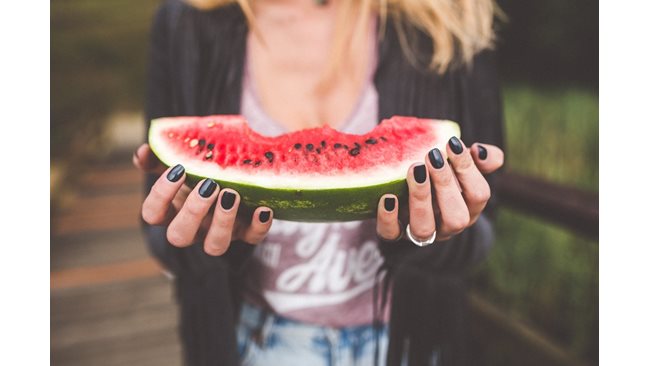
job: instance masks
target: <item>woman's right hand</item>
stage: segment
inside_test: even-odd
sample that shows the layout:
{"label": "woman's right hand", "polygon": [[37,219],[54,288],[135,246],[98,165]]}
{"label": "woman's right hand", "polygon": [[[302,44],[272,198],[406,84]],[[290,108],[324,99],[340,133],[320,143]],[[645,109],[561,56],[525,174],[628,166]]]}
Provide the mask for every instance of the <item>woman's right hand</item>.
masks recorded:
{"label": "woman's right hand", "polygon": [[201,180],[193,190],[184,184],[186,177],[184,169],[180,164],[166,169],[155,156],[147,144],[143,144],[134,153],[133,164],[144,172],[161,174],[142,204],[142,216],[145,222],[152,225],[167,225],[167,239],[174,246],[185,247],[199,241],[203,242],[205,253],[215,256],[225,254],[232,240],[240,240],[252,244],[258,244],[263,240],[271,227],[273,212],[269,207],[258,207],[253,213],[252,218],[243,218],[237,215],[240,198],[238,193],[231,189],[221,189],[216,182],[210,179]]}

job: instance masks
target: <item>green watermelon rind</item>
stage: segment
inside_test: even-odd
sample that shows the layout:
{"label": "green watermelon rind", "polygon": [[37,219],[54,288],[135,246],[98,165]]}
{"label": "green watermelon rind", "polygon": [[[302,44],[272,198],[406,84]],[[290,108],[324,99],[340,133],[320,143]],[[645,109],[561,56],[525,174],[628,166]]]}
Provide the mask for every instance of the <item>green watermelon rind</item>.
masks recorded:
{"label": "green watermelon rind", "polygon": [[[311,190],[281,189],[271,189],[263,187],[225,181],[213,178],[219,185],[221,189],[229,188],[238,192],[241,198],[241,203],[247,210],[253,210],[261,206],[270,207],[273,211],[274,219],[303,222],[328,222],[361,220],[375,218],[381,196],[389,193],[394,194],[400,198],[407,197],[408,192],[406,180],[399,180],[378,185],[361,187]],[[190,186],[195,186],[200,180],[207,178],[188,173],[186,181]]]}

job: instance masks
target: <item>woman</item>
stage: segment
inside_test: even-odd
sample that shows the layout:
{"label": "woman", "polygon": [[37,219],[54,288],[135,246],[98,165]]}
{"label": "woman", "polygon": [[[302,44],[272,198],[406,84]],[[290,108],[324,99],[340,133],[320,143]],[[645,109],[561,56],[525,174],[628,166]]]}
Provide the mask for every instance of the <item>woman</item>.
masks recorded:
{"label": "woman", "polygon": [[[325,123],[347,132],[364,134],[380,120],[395,115],[451,119],[460,122],[464,141],[453,138],[447,146],[448,161],[437,148],[405,172],[409,188],[409,200],[400,204],[395,196],[385,195],[379,202],[377,220],[335,224],[299,224],[273,220],[271,208],[259,207],[250,218],[238,215],[239,194],[208,179],[191,189],[183,185],[186,176],[182,165],[163,170],[145,143],[134,153],[134,164],[149,173],[142,214],[149,243],[154,253],[174,275],[181,315],[181,335],[188,365],[255,365],[396,364],[462,363],[467,354],[463,351],[462,271],[483,258],[493,240],[489,215],[490,186],[483,175],[497,170],[503,163],[500,101],[494,60],[491,52],[493,8],[491,0],[425,1],[318,0],[194,1],[187,3],[169,0],[160,8],[153,25],[147,112],[147,121],[160,116],[227,114],[243,114],[254,129],[269,136]],[[420,248],[412,243],[423,245],[435,239],[436,244]]]}

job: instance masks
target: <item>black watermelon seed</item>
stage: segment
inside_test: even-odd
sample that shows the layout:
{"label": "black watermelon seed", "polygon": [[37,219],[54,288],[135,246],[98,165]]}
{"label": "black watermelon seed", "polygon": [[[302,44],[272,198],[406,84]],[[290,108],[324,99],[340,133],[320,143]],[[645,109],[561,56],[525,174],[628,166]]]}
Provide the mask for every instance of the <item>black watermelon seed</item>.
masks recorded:
{"label": "black watermelon seed", "polygon": [[356,156],[360,153],[360,149],[357,147],[354,148],[349,151],[350,156],[351,155],[352,156]]}
{"label": "black watermelon seed", "polygon": [[339,143],[335,143],[334,146],[334,148],[338,148],[337,149],[342,147],[343,146]]}
{"label": "black watermelon seed", "polygon": [[381,136],[380,139],[384,141],[388,141],[387,140],[385,137]]}
{"label": "black watermelon seed", "polygon": [[255,160],[254,166],[256,167],[260,165],[261,165],[262,162],[258,160],[256,162]]}
{"label": "black watermelon seed", "polygon": [[322,148],[325,148],[326,146],[326,141],[322,140],[320,144]]}
{"label": "black watermelon seed", "polygon": [[274,154],[272,152],[268,151],[264,153],[265,157],[270,161],[268,162],[273,162]]}
{"label": "black watermelon seed", "polygon": [[321,149],[320,148],[316,148],[316,151],[319,155],[321,153]]}
{"label": "black watermelon seed", "polygon": [[213,150],[215,145],[211,143],[212,144],[208,144],[207,147],[208,150]]}
{"label": "black watermelon seed", "polygon": [[344,149],[348,150],[349,149],[348,145],[343,145]]}
{"label": "black watermelon seed", "polygon": [[373,145],[377,143],[377,139],[376,141],[374,138],[370,138],[365,141],[366,144],[370,144]]}
{"label": "black watermelon seed", "polygon": [[359,143],[355,142],[355,146],[358,150],[359,148],[360,150],[361,146]]}
{"label": "black watermelon seed", "polygon": [[250,159],[245,159],[243,162],[243,164],[251,164],[252,160]]}
{"label": "black watermelon seed", "polygon": [[307,144],[306,147],[308,151],[312,151],[314,147],[313,144],[309,143],[311,144]]}
{"label": "black watermelon seed", "polygon": [[294,146],[295,149],[299,149],[303,146],[299,143],[296,143]]}
{"label": "black watermelon seed", "polygon": [[204,139],[200,139],[202,140],[199,140],[198,144],[200,147],[204,147],[206,143],[206,140]]}

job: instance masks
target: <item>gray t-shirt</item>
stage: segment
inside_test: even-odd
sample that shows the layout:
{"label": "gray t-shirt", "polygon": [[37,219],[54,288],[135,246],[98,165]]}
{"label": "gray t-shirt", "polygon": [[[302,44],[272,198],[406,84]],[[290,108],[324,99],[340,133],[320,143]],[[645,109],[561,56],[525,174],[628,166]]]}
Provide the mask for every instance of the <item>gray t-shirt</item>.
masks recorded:
{"label": "gray t-shirt", "polygon": [[[253,257],[246,269],[246,286],[244,294],[246,300],[269,309],[277,314],[307,323],[335,327],[370,324],[372,320],[372,294],[376,273],[383,260],[379,252],[374,220],[334,223],[302,223],[274,220],[272,227],[264,241],[256,247]],[[378,116],[378,94],[372,82],[370,73],[354,110],[338,130],[349,133],[364,134],[376,127]],[[265,113],[258,98],[250,75],[246,70],[244,77],[241,111],[253,130],[266,135],[273,136],[288,132]]]}

